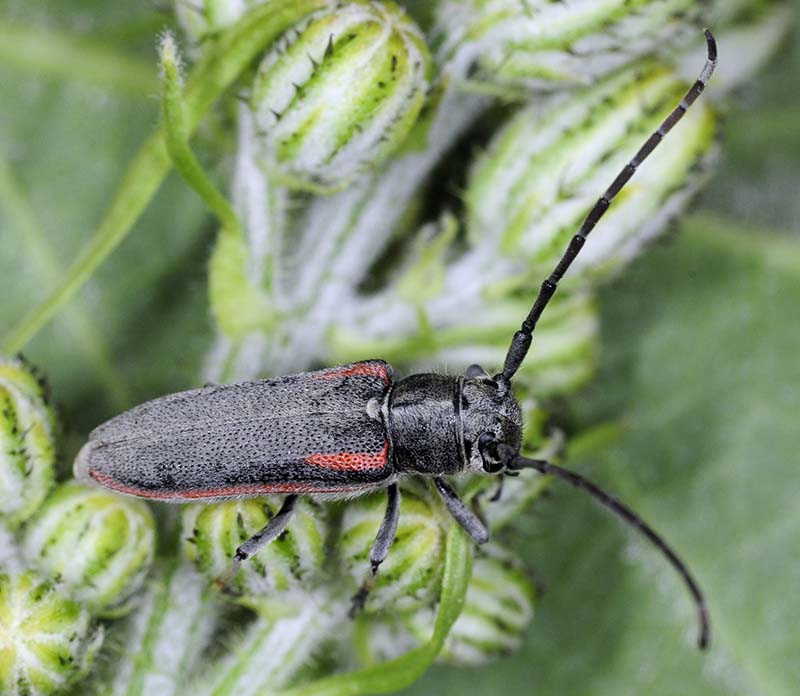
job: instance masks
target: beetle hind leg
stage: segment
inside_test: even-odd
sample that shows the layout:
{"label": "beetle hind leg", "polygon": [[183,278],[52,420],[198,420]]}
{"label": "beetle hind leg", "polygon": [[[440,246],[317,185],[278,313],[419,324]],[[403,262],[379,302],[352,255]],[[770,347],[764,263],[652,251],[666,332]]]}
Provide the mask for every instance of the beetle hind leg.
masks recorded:
{"label": "beetle hind leg", "polygon": [[238,572],[242,563],[278,537],[286,528],[292,515],[299,495],[293,494],[286,496],[280,509],[261,530],[252,536],[237,548],[229,570],[222,576],[216,579],[215,583],[220,589],[224,590]]}
{"label": "beetle hind leg", "polygon": [[378,569],[387,556],[395,537],[398,524],[400,504],[400,496],[398,484],[393,482],[387,489],[387,508],[382,522],[370,551],[370,560],[371,572],[351,599],[351,605],[347,615],[353,619],[363,608],[367,598],[377,579]]}

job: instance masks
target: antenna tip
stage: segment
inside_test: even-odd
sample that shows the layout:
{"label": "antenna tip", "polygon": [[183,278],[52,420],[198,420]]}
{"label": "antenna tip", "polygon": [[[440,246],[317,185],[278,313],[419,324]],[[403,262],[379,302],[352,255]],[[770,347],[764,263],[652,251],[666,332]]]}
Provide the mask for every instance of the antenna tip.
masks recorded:
{"label": "antenna tip", "polygon": [[712,62],[716,62],[718,57],[716,40],[709,28],[705,28],[704,33],[707,45],[708,57]]}
{"label": "antenna tip", "polygon": [[710,645],[710,624],[708,612],[705,602],[701,602],[699,606],[700,622],[700,634],[698,640],[698,648],[702,651],[706,651]]}

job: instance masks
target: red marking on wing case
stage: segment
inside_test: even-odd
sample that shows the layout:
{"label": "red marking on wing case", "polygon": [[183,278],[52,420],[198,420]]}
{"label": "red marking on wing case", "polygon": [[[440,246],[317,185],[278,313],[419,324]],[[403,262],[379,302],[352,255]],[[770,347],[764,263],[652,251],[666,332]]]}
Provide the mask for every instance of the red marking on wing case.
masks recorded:
{"label": "red marking on wing case", "polygon": [[377,363],[363,362],[349,366],[322,371],[317,376],[322,379],[328,379],[349,376],[369,376],[378,377],[384,381],[387,385],[390,384],[390,377],[386,365]]}
{"label": "red marking on wing case", "polygon": [[388,440],[385,440],[384,446],[381,452],[376,453],[364,452],[351,452],[343,451],[335,453],[314,453],[303,460],[309,464],[335,470],[357,471],[383,468],[387,464],[389,445]]}
{"label": "red marking on wing case", "polygon": [[104,487],[130,495],[161,501],[196,499],[227,497],[249,495],[283,494],[344,493],[356,492],[369,488],[373,488],[375,484],[368,484],[325,487],[320,487],[307,483],[242,484],[237,486],[169,491],[154,491],[126,485],[101,472],[90,471],[89,475]]}

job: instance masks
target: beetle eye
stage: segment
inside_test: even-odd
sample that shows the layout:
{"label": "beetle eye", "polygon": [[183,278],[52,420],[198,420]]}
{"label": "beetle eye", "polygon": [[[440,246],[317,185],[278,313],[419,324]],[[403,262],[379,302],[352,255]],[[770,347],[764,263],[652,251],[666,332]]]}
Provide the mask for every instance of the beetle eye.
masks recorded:
{"label": "beetle eye", "polygon": [[489,432],[485,432],[478,438],[478,446],[481,456],[484,470],[488,473],[498,473],[505,467],[496,455],[496,439],[494,434]]}

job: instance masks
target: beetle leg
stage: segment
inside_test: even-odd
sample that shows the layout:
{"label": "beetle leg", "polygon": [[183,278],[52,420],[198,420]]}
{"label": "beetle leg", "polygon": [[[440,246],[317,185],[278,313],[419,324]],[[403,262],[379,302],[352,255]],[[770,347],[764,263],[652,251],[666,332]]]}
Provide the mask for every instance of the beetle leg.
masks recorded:
{"label": "beetle leg", "polygon": [[298,498],[296,494],[286,496],[280,509],[260,531],[253,535],[237,548],[231,566],[225,575],[215,581],[218,587],[222,589],[236,576],[242,562],[249,558],[269,543],[275,540],[285,529],[292,515]]}
{"label": "beetle leg", "polygon": [[481,522],[480,518],[463,503],[452,488],[442,478],[434,477],[433,481],[449,512],[462,527],[477,544],[485,544],[489,539],[489,533],[485,525]]}
{"label": "beetle leg", "polygon": [[385,559],[394,540],[398,524],[400,504],[400,496],[398,484],[393,482],[387,489],[387,505],[386,512],[370,552],[371,573],[364,582],[351,600],[351,606],[348,614],[352,619],[363,607],[367,597],[375,583],[379,567]]}

